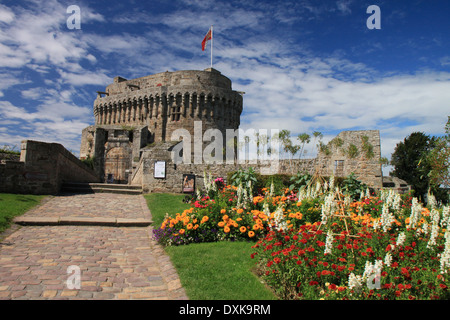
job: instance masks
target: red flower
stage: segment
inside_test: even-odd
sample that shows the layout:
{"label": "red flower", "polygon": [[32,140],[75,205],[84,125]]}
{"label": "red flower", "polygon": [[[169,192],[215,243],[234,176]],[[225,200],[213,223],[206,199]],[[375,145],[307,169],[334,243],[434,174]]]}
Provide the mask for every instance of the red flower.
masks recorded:
{"label": "red flower", "polygon": [[439,285],[441,289],[447,289],[447,286],[445,284],[441,284]]}
{"label": "red flower", "polygon": [[330,274],[330,271],[326,270],[324,270],[320,273],[323,275],[327,275]]}
{"label": "red flower", "polygon": [[309,285],[311,286],[318,285],[318,282],[316,281],[310,281]]}
{"label": "red flower", "polygon": [[336,290],[337,286],[335,284],[331,284],[327,287],[331,290]]}

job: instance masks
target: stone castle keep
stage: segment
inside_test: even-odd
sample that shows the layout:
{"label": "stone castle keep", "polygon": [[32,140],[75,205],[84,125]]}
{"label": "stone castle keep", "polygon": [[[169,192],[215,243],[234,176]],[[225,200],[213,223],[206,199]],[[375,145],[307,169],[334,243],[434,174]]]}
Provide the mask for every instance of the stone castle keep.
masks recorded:
{"label": "stone castle keep", "polygon": [[142,156],[142,148],[148,145],[170,141],[173,131],[182,128],[194,136],[194,121],[201,121],[203,134],[207,129],[218,129],[225,134],[225,129],[235,129],[239,127],[243,104],[242,94],[232,90],[231,81],[217,70],[209,68],[203,71],[187,71],[165,72],[140,78],[129,80],[116,76],[113,83],[107,86],[105,92],[98,92],[98,96],[94,103],[95,125],[84,129],[82,135],[80,158],[95,158],[99,175],[117,182],[127,182],[129,174],[135,170]]}

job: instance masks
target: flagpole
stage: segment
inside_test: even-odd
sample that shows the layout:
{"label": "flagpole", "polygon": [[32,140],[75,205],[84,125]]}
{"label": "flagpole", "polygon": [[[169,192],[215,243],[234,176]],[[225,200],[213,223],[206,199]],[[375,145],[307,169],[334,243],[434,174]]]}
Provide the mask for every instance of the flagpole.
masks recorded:
{"label": "flagpole", "polygon": [[211,70],[213,67],[213,25],[211,25]]}

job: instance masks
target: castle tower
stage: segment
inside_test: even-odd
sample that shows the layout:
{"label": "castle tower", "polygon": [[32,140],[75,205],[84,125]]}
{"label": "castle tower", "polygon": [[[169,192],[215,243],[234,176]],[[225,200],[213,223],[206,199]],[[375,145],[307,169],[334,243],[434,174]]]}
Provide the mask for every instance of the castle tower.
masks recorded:
{"label": "castle tower", "polygon": [[113,177],[115,181],[125,182],[127,173],[131,173],[141,156],[140,149],[150,143],[170,141],[173,131],[177,129],[184,129],[194,136],[194,121],[202,121],[202,134],[208,129],[219,129],[225,137],[225,129],[238,129],[243,106],[243,98],[239,92],[232,90],[231,80],[224,76],[217,70],[209,68],[202,71],[191,70],[185,71],[165,72],[129,80],[119,77],[114,78],[114,82],[106,87],[105,92],[99,92],[93,107],[95,125],[84,129],[82,135],[80,158],[95,158],[98,173],[106,179]]}

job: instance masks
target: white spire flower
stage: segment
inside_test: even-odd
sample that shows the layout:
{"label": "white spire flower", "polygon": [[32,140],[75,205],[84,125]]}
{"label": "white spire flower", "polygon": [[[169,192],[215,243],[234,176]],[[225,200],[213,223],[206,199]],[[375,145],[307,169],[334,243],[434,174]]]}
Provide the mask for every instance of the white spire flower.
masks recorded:
{"label": "white spire flower", "polygon": [[445,240],[445,246],[444,250],[441,255],[440,260],[440,267],[441,273],[447,273],[449,268],[450,268],[450,230],[447,230],[444,236]]}
{"label": "white spire flower", "polygon": [[415,228],[421,216],[422,208],[421,204],[418,202],[417,198],[414,197],[412,200],[410,220],[408,228]]}
{"label": "white spire flower", "polygon": [[334,198],[334,194],[329,193],[326,197],[325,196],[324,202],[322,205],[322,219],[321,223],[324,224],[326,224],[329,217],[331,216],[335,209],[336,203],[335,205]]}
{"label": "white spire flower", "polygon": [[330,229],[329,229],[327,233],[327,237],[326,238],[324,254],[331,254],[332,252],[333,240],[333,236]]}
{"label": "white spire flower", "polygon": [[392,260],[392,256],[390,252],[387,252],[384,260],[384,264],[389,267],[391,266]]}
{"label": "white spire flower", "polygon": [[406,236],[404,232],[403,232],[399,234],[396,242],[396,246],[400,246],[403,245],[406,239]]}
{"label": "white spire flower", "polygon": [[449,227],[450,225],[450,206],[443,206],[442,211],[442,218],[440,223],[442,228]]}
{"label": "white spire flower", "polygon": [[432,219],[431,233],[430,238],[427,245],[427,248],[430,248],[436,245],[436,240],[438,236],[439,230],[439,224],[440,214],[438,210],[434,208],[433,208],[430,213],[431,221]]}
{"label": "white spire flower", "polygon": [[353,289],[357,290],[361,288],[363,280],[361,276],[357,275],[353,274],[355,273],[350,273],[348,282],[348,286],[350,290]]}

